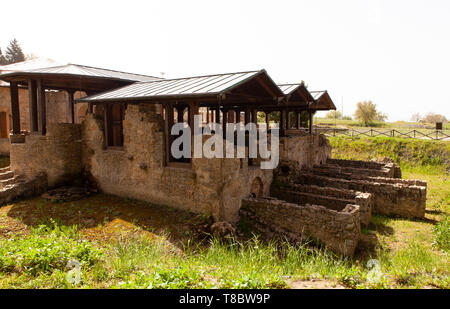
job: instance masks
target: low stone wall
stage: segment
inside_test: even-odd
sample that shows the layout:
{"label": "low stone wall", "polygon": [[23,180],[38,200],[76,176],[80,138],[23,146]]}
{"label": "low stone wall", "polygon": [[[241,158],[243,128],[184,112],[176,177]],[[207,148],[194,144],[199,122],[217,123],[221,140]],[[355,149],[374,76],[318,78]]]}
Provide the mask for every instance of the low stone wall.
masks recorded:
{"label": "low stone wall", "polygon": [[360,238],[360,222],[359,207],[355,205],[348,205],[340,211],[333,210],[322,206],[312,205],[301,205],[290,203],[273,198],[246,198],[242,200],[242,206],[240,210],[240,215],[241,219],[249,224],[250,228],[261,234],[268,239],[272,239],[275,237],[285,237],[291,241],[297,242],[312,237],[319,240],[329,248],[339,254],[352,256]]}
{"label": "low stone wall", "polygon": [[320,205],[337,211],[341,211],[349,204],[359,205],[360,209],[360,220],[362,225],[367,226],[370,222],[372,213],[373,201],[372,194],[349,190],[327,187],[321,187],[313,185],[286,184],[281,186],[273,185],[271,187],[271,196],[276,197],[285,201],[302,205],[305,204],[309,204]]}
{"label": "low stone wall", "polygon": [[423,218],[425,214],[426,196],[426,187],[400,183],[389,183],[375,182],[371,180],[351,179],[352,180],[316,175],[302,172],[298,172],[296,176],[292,178],[293,182],[300,184],[315,185],[325,187],[331,187],[372,193],[374,201],[373,212],[388,215],[398,215],[406,217],[414,217]]}
{"label": "low stone wall", "polygon": [[47,132],[46,136],[36,134],[26,135],[24,143],[11,143],[10,163],[11,169],[16,175],[24,175],[30,178],[42,172],[46,174],[48,178],[48,184],[52,187],[64,183],[70,182],[75,178],[79,178],[81,174],[81,126],[76,124],[61,124],[49,123],[47,127]]}
{"label": "low stone wall", "polygon": [[0,190],[0,205],[3,204],[8,203],[18,198],[35,196],[41,194],[46,191],[48,186],[47,175],[44,173],[39,173],[27,179],[19,180],[13,184],[8,185],[1,189]]}
{"label": "low stone wall", "polygon": [[317,165],[313,167],[316,170],[320,170],[328,172],[332,172],[345,174],[345,173],[358,175],[369,176],[384,177],[388,177],[393,178],[394,174],[394,170],[385,168],[379,169],[356,168],[352,167],[344,167],[336,165],[330,164],[324,164],[322,165]]}
{"label": "low stone wall", "polygon": [[380,170],[384,170],[388,173],[383,177],[401,178],[401,170],[399,165],[395,163],[391,162],[386,163],[382,162],[370,161],[355,160],[351,160],[335,159],[330,158],[326,160],[328,164],[344,167],[363,169]]}
{"label": "low stone wall", "polygon": [[351,172],[346,172],[340,169],[329,168],[320,166],[322,167],[315,167],[311,169],[305,169],[302,171],[309,173],[322,176],[351,180],[364,180],[381,183],[385,183],[407,185],[411,185],[427,187],[427,182],[422,180],[412,179],[405,179],[385,177],[376,176],[372,176],[359,171]]}

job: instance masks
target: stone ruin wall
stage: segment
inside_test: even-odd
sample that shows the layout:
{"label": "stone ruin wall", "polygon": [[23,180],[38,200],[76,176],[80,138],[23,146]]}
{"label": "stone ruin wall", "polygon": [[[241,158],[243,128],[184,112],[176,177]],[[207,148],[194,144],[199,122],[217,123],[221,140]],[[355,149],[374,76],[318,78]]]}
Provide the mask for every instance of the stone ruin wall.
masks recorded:
{"label": "stone ruin wall", "polygon": [[46,173],[48,180],[48,185],[53,186],[71,181],[75,178],[79,178],[81,174],[81,125],[77,124],[61,124],[49,123],[47,126],[47,134],[44,136],[37,134],[26,135],[24,143],[11,143],[10,161],[11,169],[17,175],[23,175],[30,178],[42,173]]}
{"label": "stone ruin wall", "polygon": [[268,194],[272,176],[272,171],[262,170],[257,167],[248,167],[246,159],[219,159],[193,158],[191,166],[180,167],[164,166],[164,149],[163,119],[159,113],[159,106],[153,105],[128,105],[123,125],[124,131],[124,147],[120,150],[105,148],[102,119],[93,114],[88,115],[83,126],[83,170],[86,176],[98,185],[100,189],[107,193],[148,201],[154,203],[168,205],[198,213],[211,213],[217,220],[232,221],[237,221],[241,199],[251,193],[253,183],[257,182],[261,194]]}
{"label": "stone ruin wall", "polygon": [[331,147],[327,138],[323,134],[318,135],[314,134],[312,135],[306,134],[308,135],[289,135],[285,137],[280,137],[279,154],[280,152],[280,164],[288,164],[298,169],[305,168],[305,167],[309,168],[315,165],[319,165],[324,164],[331,155]]}
{"label": "stone ruin wall", "polygon": [[270,240],[276,238],[286,238],[290,241],[297,242],[310,238],[317,239],[329,248],[339,254],[352,256],[360,238],[360,221],[359,206],[355,205],[348,205],[343,209],[339,211],[316,205],[300,205],[287,202],[273,198],[245,198],[242,202],[242,206],[240,210],[241,220],[247,224],[251,230],[256,231],[264,237]]}
{"label": "stone ruin wall", "polygon": [[[68,103],[68,94],[64,91],[46,91],[46,111],[47,123],[67,123],[71,122],[71,116]],[[19,107],[21,131],[30,131],[29,118],[29,96],[28,89],[26,88],[19,87],[18,91],[19,97]],[[0,112],[5,112],[7,116],[7,128],[11,127],[9,116],[11,113],[10,87],[0,86]],[[75,123],[81,123],[84,119],[87,112],[87,103],[79,103],[74,105],[75,117]],[[11,146],[9,138],[0,138],[0,155],[9,156]],[[74,96],[75,99],[85,96],[85,93],[77,91]]]}
{"label": "stone ruin wall", "polygon": [[407,184],[402,184],[400,179],[397,180],[398,183],[383,182],[379,179],[378,183],[372,180],[356,179],[349,180],[340,178],[330,177],[303,172],[297,174],[294,180],[295,183],[311,185],[311,184],[324,187],[331,187],[372,193],[374,199],[373,212],[388,215],[398,215],[406,217],[412,217],[423,218],[425,214],[426,194],[426,187]]}
{"label": "stone ruin wall", "polygon": [[400,166],[396,163],[390,162],[382,163],[384,162],[371,161],[351,160],[335,159],[329,158],[327,161],[328,164],[333,165],[337,165],[337,166],[353,168],[359,169],[380,170],[384,170],[388,173],[383,177],[402,178],[401,170]]}
{"label": "stone ruin wall", "polygon": [[349,204],[358,205],[360,209],[360,221],[363,226],[367,226],[370,222],[372,214],[373,202],[372,194],[350,190],[327,187],[321,187],[313,185],[304,185],[288,183],[279,184],[273,183],[271,187],[271,196],[284,200],[288,202],[302,205],[305,204],[321,205],[333,210],[340,211],[343,209]]}
{"label": "stone ruin wall", "polygon": [[[192,165],[185,168],[164,166],[164,144],[163,121],[157,105],[128,105],[123,125],[124,131],[124,149],[105,148],[102,113],[88,114],[81,125],[60,123],[56,125],[57,118],[50,118],[47,135],[29,134],[25,136],[25,143],[13,143],[11,151],[11,169],[17,173],[30,177],[44,171],[48,176],[48,183],[50,187],[69,181],[82,175],[90,180],[106,193],[143,200],[160,204],[164,204],[199,213],[210,213],[218,220],[235,222],[239,220],[239,209],[241,205],[241,199],[252,194],[256,196],[269,196],[273,174],[273,170],[261,170],[258,164],[249,167],[247,159],[220,159],[192,158]],[[293,165],[308,166],[325,161],[330,152],[329,145],[323,136],[308,136],[296,137],[282,137],[281,142],[285,147],[280,152],[280,161],[293,160]],[[286,152],[286,144],[290,150],[297,149],[298,153]]]}

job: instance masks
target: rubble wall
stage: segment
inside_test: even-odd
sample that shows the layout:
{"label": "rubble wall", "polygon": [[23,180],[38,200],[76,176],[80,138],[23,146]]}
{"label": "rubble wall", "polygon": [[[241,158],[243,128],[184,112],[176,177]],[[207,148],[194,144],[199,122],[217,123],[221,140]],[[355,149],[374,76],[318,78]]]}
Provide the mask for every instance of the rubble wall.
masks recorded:
{"label": "rubble wall", "polygon": [[425,214],[426,194],[426,187],[397,183],[387,183],[375,182],[367,180],[351,180],[328,177],[299,172],[293,181],[300,184],[315,185],[325,187],[331,187],[372,193],[374,201],[373,212],[388,215],[398,215],[406,217],[414,217],[423,218]]}
{"label": "rubble wall", "polygon": [[290,203],[273,198],[245,198],[242,202],[240,213],[241,220],[245,221],[250,227],[268,239],[272,239],[276,237],[285,237],[292,241],[301,241],[310,237],[320,240],[326,246],[339,254],[352,256],[360,237],[359,207],[355,205],[347,205],[343,210],[339,211],[333,210],[322,206],[312,205],[301,205]]}
{"label": "rubble wall", "polygon": [[320,205],[337,211],[341,211],[349,204],[359,205],[360,209],[360,220],[362,225],[367,226],[370,222],[372,213],[373,201],[372,194],[349,190],[327,187],[321,187],[313,185],[286,184],[281,186],[273,185],[271,187],[271,196],[276,197],[285,201],[302,205],[305,204],[311,204]]}
{"label": "rubble wall", "polygon": [[144,200],[154,203],[168,205],[198,213],[211,213],[217,220],[228,221],[238,221],[238,214],[242,198],[250,194],[255,182],[259,194],[263,195],[268,194],[273,172],[269,170],[262,170],[258,167],[249,167],[246,159],[232,158],[226,158],[222,159],[192,158],[192,163],[176,166],[166,166],[164,160],[165,151],[164,140],[163,120],[160,114],[158,105],[141,105],[127,105],[123,124],[124,144],[123,149],[112,149],[105,147],[103,125],[103,121],[99,115],[93,114],[88,115],[83,125],[83,151],[82,158],[84,175],[95,182],[101,190],[107,193]]}
{"label": "rubble wall", "polygon": [[25,143],[11,143],[10,163],[11,169],[17,175],[24,175],[30,178],[41,173],[46,173],[48,180],[48,186],[53,186],[71,181],[81,176],[81,126],[77,124],[63,124],[49,123],[47,126],[47,134],[44,136],[37,134],[25,135]]}

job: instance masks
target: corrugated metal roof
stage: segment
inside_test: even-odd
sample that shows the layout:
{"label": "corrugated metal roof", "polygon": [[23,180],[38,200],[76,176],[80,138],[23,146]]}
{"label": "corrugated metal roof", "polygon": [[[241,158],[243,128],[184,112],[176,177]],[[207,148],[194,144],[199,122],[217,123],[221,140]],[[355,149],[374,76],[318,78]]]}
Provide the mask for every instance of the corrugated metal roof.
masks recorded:
{"label": "corrugated metal roof", "polygon": [[328,91],[324,90],[326,91],[310,91],[311,95],[313,96],[314,100],[318,100],[321,96],[325,94]]}
{"label": "corrugated metal roof", "polygon": [[7,65],[1,66],[0,67],[0,73],[14,72],[21,71],[32,70],[46,67],[50,67],[59,66],[63,64],[52,59],[46,58],[35,58],[37,59],[33,59],[15,63]]}
{"label": "corrugated metal roof", "polygon": [[315,101],[312,105],[312,108],[318,110],[336,110],[336,107],[331,98],[326,90],[324,91],[312,91],[310,92],[313,97]]}
{"label": "corrugated metal roof", "polygon": [[203,96],[208,95],[214,95],[223,93],[228,90],[255,76],[265,72],[265,70],[255,71],[200,76],[145,82],[139,82],[110,91],[80,99],[80,101],[108,101],[120,99],[134,99],[154,97],[154,98],[163,97]]}
{"label": "corrugated metal roof", "polygon": [[301,86],[304,84],[300,83],[297,83],[295,84],[278,84],[278,86],[282,91],[285,95],[286,95],[290,94],[296,90]]}
{"label": "corrugated metal roof", "polygon": [[162,79],[156,77],[137,74],[118,71],[87,66],[74,64],[68,64],[66,65],[58,66],[42,68],[26,71],[31,73],[64,74],[78,75],[110,78],[126,80],[135,81],[152,81]]}

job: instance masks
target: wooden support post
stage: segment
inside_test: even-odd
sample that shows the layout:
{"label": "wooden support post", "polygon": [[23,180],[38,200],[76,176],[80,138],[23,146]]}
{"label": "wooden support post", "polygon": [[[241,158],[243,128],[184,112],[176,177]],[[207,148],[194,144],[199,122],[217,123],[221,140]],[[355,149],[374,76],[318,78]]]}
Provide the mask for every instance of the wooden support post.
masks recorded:
{"label": "wooden support post", "polygon": [[220,124],[220,110],[218,107],[215,111],[215,122],[218,124]]}
{"label": "wooden support post", "polygon": [[265,117],[266,127],[266,131],[269,132],[270,130],[270,112],[266,111],[265,112]]}
{"label": "wooden support post", "polygon": [[313,119],[313,115],[312,111],[308,111],[309,115],[309,134],[312,134],[312,129]]}
{"label": "wooden support post", "polygon": [[286,113],[284,109],[283,108],[280,112],[280,130],[284,130],[286,126],[285,124],[286,122]]}
{"label": "wooden support post", "polygon": [[286,129],[291,129],[291,119],[289,110],[286,110]]}
{"label": "wooden support post", "polygon": [[245,111],[245,116],[244,114],[245,121],[245,125],[249,123],[250,123],[250,110],[247,108]]}
{"label": "wooden support post", "polygon": [[32,80],[28,81],[29,102],[29,106],[30,126],[30,131],[32,132],[36,132],[38,131],[38,127],[37,98],[37,94],[36,81]]}
{"label": "wooden support post", "polygon": [[297,126],[296,126],[298,130],[301,128],[301,112],[297,112]]}
{"label": "wooden support post", "polygon": [[166,157],[166,163],[170,163],[171,153],[171,146],[172,138],[171,131],[174,121],[174,114],[173,109],[174,111],[173,103],[169,102],[166,106],[166,110],[165,131],[166,151],[165,159]]}
{"label": "wooden support post", "polygon": [[67,90],[68,96],[68,100],[69,110],[71,118],[71,123],[73,124],[75,123],[75,119],[74,102],[74,91],[70,91],[72,90],[68,91]]}
{"label": "wooden support post", "polygon": [[177,113],[177,122],[179,123],[184,122],[184,109],[186,108],[182,107],[176,107]]}
{"label": "wooden support post", "polygon": [[21,133],[20,122],[19,99],[18,101],[18,87],[16,82],[10,82],[10,90],[11,104],[12,122],[13,130],[13,134],[19,134]]}
{"label": "wooden support post", "polygon": [[241,111],[239,110],[235,110],[236,116],[236,123],[239,124],[241,123]]}
{"label": "wooden support post", "polygon": [[256,109],[252,109],[252,122],[258,127],[257,111]]}
{"label": "wooden support post", "polygon": [[37,101],[39,117],[39,132],[43,135],[47,134],[46,133],[46,104],[45,93],[45,89],[43,85],[42,80],[38,80],[37,83]]}

